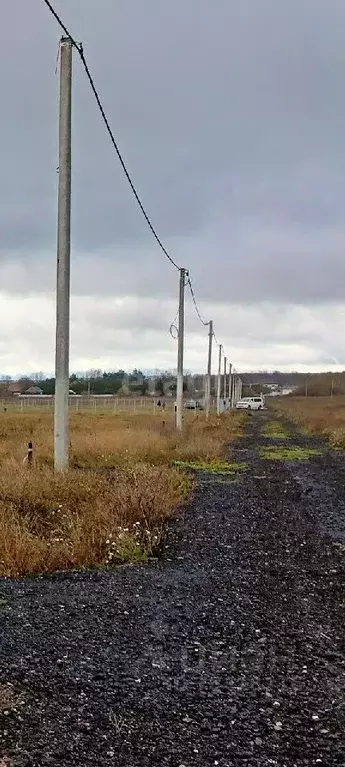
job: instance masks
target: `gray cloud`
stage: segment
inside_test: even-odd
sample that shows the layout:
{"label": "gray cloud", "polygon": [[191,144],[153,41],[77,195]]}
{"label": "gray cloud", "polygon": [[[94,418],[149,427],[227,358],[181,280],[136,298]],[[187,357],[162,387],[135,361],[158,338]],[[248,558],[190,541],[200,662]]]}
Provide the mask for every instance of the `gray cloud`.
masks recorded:
{"label": "gray cloud", "polygon": [[[238,369],[277,368],[305,368],[319,369],[326,365],[338,368],[345,365],[343,334],[344,307],[337,305],[330,307],[293,307],[286,305],[265,304],[260,306],[228,305],[219,303],[212,306],[217,334],[225,346],[225,353]],[[135,365],[144,368],[176,368],[177,342],[169,335],[169,325],[165,318],[172,315],[173,304],[156,299],[125,299],[122,304],[111,297],[104,297],[101,304],[98,297],[73,297],[71,319],[71,369],[78,370],[94,367],[131,369]],[[52,371],[54,364],[54,296],[33,295],[29,297],[1,295],[2,318],[0,338],[0,357],[3,374],[39,370]],[[205,370],[207,351],[207,328],[201,329],[192,308],[188,304],[186,315],[186,330],[185,359],[186,369]],[[217,367],[217,349],[214,348],[213,364]]]}
{"label": "gray cloud", "polygon": [[[78,40],[82,41],[120,147],[153,222],[178,263],[191,268],[196,290],[207,319],[227,302],[247,306],[245,338],[250,338],[251,305],[269,313],[268,304],[297,306],[338,303],[343,300],[345,223],[344,218],[345,181],[341,163],[345,122],[343,75],[345,64],[345,4],[340,0],[291,0],[286,4],[270,0],[219,0],[177,1],[169,6],[159,0],[90,1],[73,0],[56,0],[56,7]],[[0,275],[2,290],[12,295],[52,292],[55,282],[57,127],[58,77],[54,75],[59,30],[43,4],[12,0],[3,12],[0,82],[4,110],[0,130],[2,188],[0,194]],[[75,55],[73,119],[73,291],[76,296],[161,298],[160,316],[151,316],[146,301],[116,313],[117,328],[157,333],[159,323],[169,324],[177,290],[177,277],[160,254],[133,199],[111,147],[80,64]],[[298,340],[315,346],[320,329],[314,326]],[[101,304],[92,321],[106,328],[114,319],[101,313]],[[278,345],[288,342],[279,324]],[[263,346],[274,342],[267,327]]]}

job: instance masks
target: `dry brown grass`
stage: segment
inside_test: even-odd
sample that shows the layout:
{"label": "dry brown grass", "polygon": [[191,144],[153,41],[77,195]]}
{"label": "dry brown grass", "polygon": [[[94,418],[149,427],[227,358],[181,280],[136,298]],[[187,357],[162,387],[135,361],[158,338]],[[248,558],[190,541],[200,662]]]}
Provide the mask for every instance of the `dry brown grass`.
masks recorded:
{"label": "dry brown grass", "polygon": [[0,474],[0,575],[14,575],[80,567],[91,567],[109,564],[115,559],[143,559],[154,552],[159,545],[165,521],[186,498],[189,490],[189,483],[185,476],[176,470],[164,466],[156,467],[145,464],[137,464],[116,470],[112,475],[73,470],[62,476],[56,476],[50,468],[42,468],[31,471],[16,469],[8,463]]}
{"label": "dry brown grass", "polygon": [[[169,462],[175,458],[199,458],[210,459],[219,457],[224,443],[239,434],[244,420],[244,413],[234,413],[224,414],[221,418],[211,417],[207,422],[203,413],[196,415],[186,412],[184,418],[184,430],[182,436],[176,433],[171,413],[164,420],[161,415],[156,417],[147,414],[135,415],[124,415],[77,413],[71,414],[70,423],[70,447],[71,463],[73,467],[117,466],[127,460],[144,460],[156,464]],[[11,459],[21,464],[26,453],[28,440],[32,439],[36,464],[52,466],[53,444],[53,418],[51,413],[1,413],[0,418],[0,467],[4,459]]]}
{"label": "dry brown grass", "polygon": [[[52,469],[52,418],[50,414],[25,414],[3,413],[0,417],[0,575],[10,576],[72,568],[106,566],[118,561],[140,561],[157,552],[162,542],[166,521],[190,494],[191,483],[185,474],[171,465],[174,460],[201,458],[211,460],[222,455],[225,443],[240,434],[245,417],[242,413],[224,415],[221,419],[211,418],[208,423],[201,414],[197,417],[186,414],[184,433],[177,436],[172,424],[162,422],[162,417],[72,414],[70,428],[72,469],[64,475],[55,475]],[[33,440],[35,461],[32,467],[22,463],[29,439]]]}
{"label": "dry brown grass", "polygon": [[278,402],[274,403],[274,408],[281,414],[291,419],[303,428],[306,432],[327,438],[334,446],[345,448],[345,398],[342,396],[332,398],[320,397],[293,397],[281,398]]}

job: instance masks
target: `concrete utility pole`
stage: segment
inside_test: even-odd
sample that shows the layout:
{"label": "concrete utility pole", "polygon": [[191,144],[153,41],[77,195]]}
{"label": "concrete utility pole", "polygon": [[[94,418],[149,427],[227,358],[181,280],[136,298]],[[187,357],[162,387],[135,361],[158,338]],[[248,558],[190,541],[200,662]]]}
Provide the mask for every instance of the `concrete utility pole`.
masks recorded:
{"label": "concrete utility pole", "polygon": [[231,391],[231,408],[235,407],[234,406],[235,385],[236,381],[235,376],[235,369],[233,366],[232,370]]}
{"label": "concrete utility pole", "polygon": [[69,341],[70,319],[70,229],[71,207],[71,116],[72,94],[72,41],[67,37],[62,37],[60,44],[60,99],[59,122],[59,160],[58,205],[57,259],[56,320],[55,398],[54,409],[54,467],[56,471],[64,471],[68,469],[69,451],[68,426],[69,392]]}
{"label": "concrete utility pole", "polygon": [[213,322],[214,321],[210,320],[209,325],[209,331],[208,338],[209,336],[208,353],[207,378],[206,385],[206,418],[209,418],[211,402],[211,383],[212,361],[212,352],[213,330]]}
{"label": "concrete utility pole", "polygon": [[241,399],[242,386],[242,382],[239,376],[237,374],[235,379],[234,377],[233,390],[233,404],[234,408],[236,406],[239,399]]}
{"label": "concrete utility pole", "polygon": [[231,408],[232,389],[232,363],[230,363],[229,366],[229,372],[228,389],[229,407]]}
{"label": "concrete utility pole", "polygon": [[176,403],[177,407],[176,414],[176,428],[181,431],[183,423],[183,368],[184,346],[184,309],[185,287],[185,278],[188,273],[183,267],[180,270],[179,295],[179,316],[178,339],[178,352],[177,375],[177,390]]}
{"label": "concrete utility pole", "polygon": [[217,388],[217,414],[219,417],[220,413],[220,408],[221,386],[221,367],[222,349],[222,345],[220,345],[219,348],[219,358],[218,367]]}
{"label": "concrete utility pole", "polygon": [[223,390],[223,396],[224,400],[226,400],[227,394],[227,357],[224,357],[224,371]]}
{"label": "concrete utility pole", "polygon": [[243,379],[239,378],[238,399],[237,401],[238,401],[242,398],[243,384],[242,380]]}

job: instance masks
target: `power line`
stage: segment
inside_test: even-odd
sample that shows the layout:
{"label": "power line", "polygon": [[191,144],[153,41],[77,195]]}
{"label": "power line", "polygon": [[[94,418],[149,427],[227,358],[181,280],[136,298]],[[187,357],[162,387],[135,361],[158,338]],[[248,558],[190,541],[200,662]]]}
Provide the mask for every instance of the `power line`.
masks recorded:
{"label": "power line", "polygon": [[82,50],[82,43],[78,44],[72,36],[53,7],[49,0],[43,0],[50,11],[67,37],[70,38],[73,45],[77,50],[80,54]]}
{"label": "power line", "polygon": [[92,76],[84,55],[83,46],[81,43],[77,43],[53,7],[49,0],[43,0],[43,1],[67,37],[69,38],[79,54],[85,71],[105,125],[113,146],[125,175],[135,198],[150,230],[163,253],[173,266],[179,271],[179,268],[164,246],[153,225],[145,209],[130,175],[114,136]]}
{"label": "power line", "polygon": [[[133,182],[115,138],[103,106],[85,57],[82,43],[77,43],[60,17],[49,0],[43,0],[46,6],[49,10],[66,36],[68,37],[80,56],[84,69],[110,139],[122,168],[133,194],[145,220],[158,245],[162,252],[174,267],[180,272],[180,268],[164,246],[153,225],[146,211]],[[205,326],[209,324],[203,318],[199,309],[190,277],[188,276],[187,281],[197,315],[202,325]],[[212,334],[218,347],[220,346],[214,333]],[[176,321],[176,317],[171,326],[172,330]]]}
{"label": "power line", "polygon": [[216,345],[219,347],[220,344],[218,342],[215,334],[213,331],[213,335]]}
{"label": "power line", "polygon": [[179,308],[177,311],[174,319],[170,326],[169,330],[171,337],[175,340],[179,339],[178,338],[178,328],[176,324],[179,314]]}
{"label": "power line", "polygon": [[209,322],[204,321],[201,314],[199,309],[198,306],[193,288],[190,277],[188,277],[187,283],[190,289],[191,294],[194,306],[199,319],[202,325],[205,326],[209,324]]}

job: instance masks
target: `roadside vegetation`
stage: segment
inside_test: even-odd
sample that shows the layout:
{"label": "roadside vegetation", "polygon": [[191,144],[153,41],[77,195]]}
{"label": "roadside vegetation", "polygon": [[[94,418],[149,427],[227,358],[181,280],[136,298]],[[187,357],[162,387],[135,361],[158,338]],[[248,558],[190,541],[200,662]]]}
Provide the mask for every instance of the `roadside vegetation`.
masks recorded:
{"label": "roadside vegetation", "polygon": [[297,423],[308,434],[323,437],[329,440],[332,445],[337,448],[345,449],[345,397],[341,396],[334,396],[329,398],[321,397],[291,397],[281,398],[275,401],[273,405],[274,409],[281,415]]}
{"label": "roadside vegetation", "polygon": [[267,421],[264,425],[262,432],[262,436],[270,439],[283,440],[290,439],[290,435],[287,430],[281,422],[277,420],[272,421]]}
{"label": "roadside vegetation", "polygon": [[[70,414],[70,444],[71,470],[62,476],[53,473],[52,413],[4,413],[0,418],[0,576],[14,576],[74,568],[109,567],[120,562],[143,561],[158,554],[162,548],[167,521],[192,493],[193,481],[187,469],[195,462],[215,463],[225,458],[225,444],[239,436],[246,417],[243,413],[224,414],[221,418],[212,417],[207,422],[204,415],[186,414],[183,434],[177,434],[172,422],[159,416],[148,415]],[[25,458],[29,440],[33,445],[33,465],[29,465]]]}
{"label": "roadside vegetation", "polygon": [[302,461],[307,460],[313,456],[320,455],[322,454],[320,450],[312,448],[298,446],[288,447],[281,447],[274,446],[270,447],[264,447],[260,449],[260,457],[266,460],[287,461]]}

